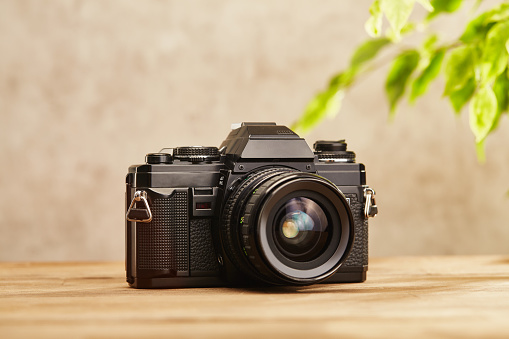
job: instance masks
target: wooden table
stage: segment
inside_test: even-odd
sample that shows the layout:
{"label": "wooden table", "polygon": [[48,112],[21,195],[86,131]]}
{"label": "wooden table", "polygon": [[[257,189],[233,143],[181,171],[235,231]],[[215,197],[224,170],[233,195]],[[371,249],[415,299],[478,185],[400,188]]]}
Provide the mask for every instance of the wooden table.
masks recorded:
{"label": "wooden table", "polygon": [[387,338],[445,337],[456,338],[509,338],[509,256],[442,257],[416,257],[376,258],[371,260],[367,282],[358,284],[323,284],[306,287],[283,287],[247,289],[219,288],[205,288],[162,290],[138,290],[129,288],[125,282],[123,263],[0,263],[0,338],[96,338],[101,337],[134,338],[230,337],[239,338],[299,337],[312,338],[332,337]]}

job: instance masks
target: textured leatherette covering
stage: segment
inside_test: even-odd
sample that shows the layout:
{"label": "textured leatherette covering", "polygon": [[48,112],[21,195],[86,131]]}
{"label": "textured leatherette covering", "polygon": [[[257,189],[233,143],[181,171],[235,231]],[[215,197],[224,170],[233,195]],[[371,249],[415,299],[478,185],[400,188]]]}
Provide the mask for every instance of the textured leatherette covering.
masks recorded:
{"label": "textured leatherette covering", "polygon": [[364,207],[363,203],[359,201],[356,194],[345,194],[346,197],[350,199],[350,206],[354,220],[354,231],[355,237],[353,246],[347,259],[343,266],[361,266],[368,265],[368,220],[364,216]]}
{"label": "textured leatherette covering", "polygon": [[185,272],[189,270],[188,254],[189,250],[188,209],[188,201],[186,192],[176,192],[168,198],[158,198],[153,201],[151,205],[153,220],[149,223],[138,223],[136,234],[137,256],[137,268],[141,270],[153,270]]}
{"label": "textured leatherette covering", "polygon": [[200,218],[190,220],[190,241],[191,275],[198,275],[201,273],[206,272],[219,271],[217,256],[214,250],[211,229],[211,218]]}

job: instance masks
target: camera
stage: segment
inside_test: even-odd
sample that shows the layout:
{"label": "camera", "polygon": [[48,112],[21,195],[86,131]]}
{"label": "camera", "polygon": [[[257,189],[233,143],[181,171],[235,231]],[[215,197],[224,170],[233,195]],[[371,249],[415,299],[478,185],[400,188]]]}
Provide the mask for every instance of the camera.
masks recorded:
{"label": "camera", "polygon": [[368,218],[377,215],[374,190],[367,186],[364,164],[355,162],[355,153],[347,150],[346,141],[316,141],[313,152],[304,140],[287,127],[273,123],[240,123],[232,126],[232,130],[219,147],[198,146],[165,148],[158,153],[146,154],[145,164],[130,166],[126,178],[126,274],[128,285],[137,288],[164,288],[263,285],[305,285],[323,282],[365,282],[368,265]]}

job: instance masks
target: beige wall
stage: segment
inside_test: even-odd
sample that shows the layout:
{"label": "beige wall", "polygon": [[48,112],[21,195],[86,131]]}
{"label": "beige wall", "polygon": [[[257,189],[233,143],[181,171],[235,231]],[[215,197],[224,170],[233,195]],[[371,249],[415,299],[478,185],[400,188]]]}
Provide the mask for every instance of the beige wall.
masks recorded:
{"label": "beige wall", "polygon": [[[370,1],[233,1],[12,1],[0,1],[0,158],[2,162],[0,181],[0,260],[122,260],[124,251],[124,177],[128,166],[143,161],[145,154],[166,147],[191,144],[219,145],[233,121],[275,121],[290,125],[316,90],[321,89],[333,72],[345,66],[354,46],[364,38],[363,24]],[[386,70],[382,70],[364,79],[347,96],[341,113],[335,120],[326,122],[307,137],[310,144],[317,138],[347,139],[351,148],[367,167],[369,184],[377,190],[380,215],[371,222],[370,249],[372,255],[509,253],[509,200],[504,196],[509,187],[509,122],[505,116],[497,132],[487,143],[488,164],[477,164],[467,117],[455,118],[446,102],[441,100],[441,87],[437,86],[413,107],[402,106],[395,121],[388,124],[386,104],[382,89]],[[461,20],[444,18],[437,26],[445,34],[454,35]]]}

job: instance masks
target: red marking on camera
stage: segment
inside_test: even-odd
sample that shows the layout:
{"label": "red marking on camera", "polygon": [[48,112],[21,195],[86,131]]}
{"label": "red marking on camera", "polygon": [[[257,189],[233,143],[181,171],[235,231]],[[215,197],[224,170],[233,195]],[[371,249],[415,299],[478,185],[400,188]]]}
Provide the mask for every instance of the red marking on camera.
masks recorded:
{"label": "red marking on camera", "polygon": [[211,202],[199,202],[197,203],[196,204],[196,209],[211,209]]}

